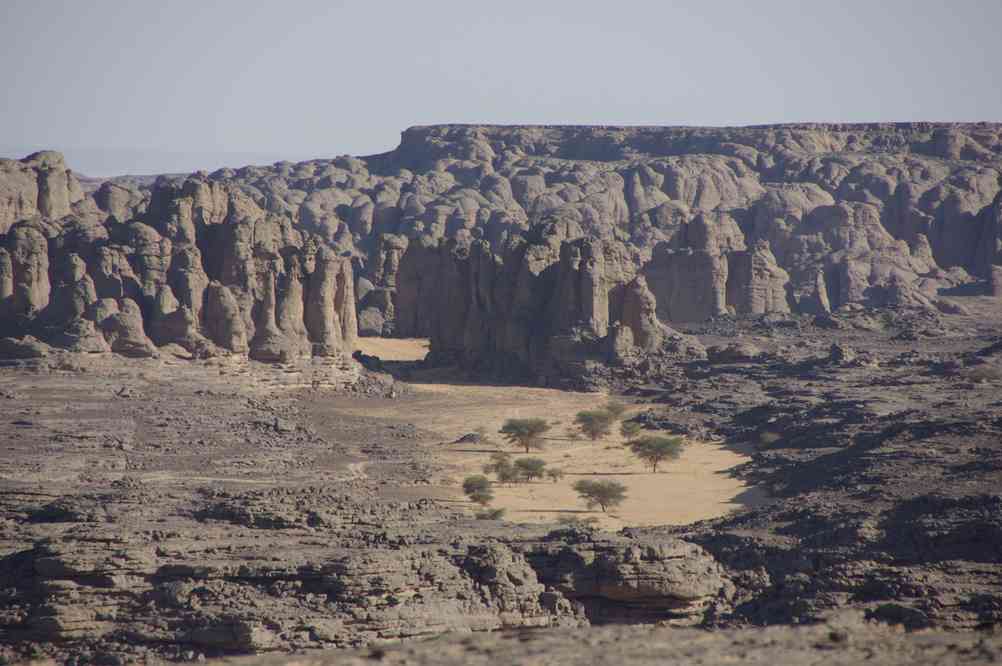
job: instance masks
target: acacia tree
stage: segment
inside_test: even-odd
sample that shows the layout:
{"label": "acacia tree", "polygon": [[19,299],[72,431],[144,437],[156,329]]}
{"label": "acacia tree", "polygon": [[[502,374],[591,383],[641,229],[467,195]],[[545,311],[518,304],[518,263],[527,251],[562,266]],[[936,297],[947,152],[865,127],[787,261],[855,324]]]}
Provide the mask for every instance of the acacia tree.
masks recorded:
{"label": "acacia tree", "polygon": [[467,477],[463,483],[463,491],[471,501],[485,506],[493,500],[494,496],[490,486],[490,482],[485,476],[479,475]]}
{"label": "acacia tree", "polygon": [[609,400],[604,407],[604,410],[610,413],[615,420],[621,419],[627,408],[626,404],[617,400]]}
{"label": "acacia tree", "polygon": [[505,452],[496,452],[491,454],[489,463],[485,464],[482,468],[484,474],[498,474],[500,469],[512,466],[511,455]]}
{"label": "acacia tree", "polygon": [[499,431],[510,444],[524,448],[526,455],[533,449],[543,449],[543,435],[551,428],[545,419],[535,418],[527,418],[525,419],[508,419]]}
{"label": "acacia tree", "polygon": [[652,472],[656,473],[658,464],[664,461],[677,459],[681,456],[684,446],[683,439],[679,437],[668,437],[660,435],[648,435],[629,442],[628,446],[636,456],[652,467]]}
{"label": "acacia tree", "polygon": [[548,468],[545,473],[550,480],[555,483],[559,481],[564,478],[565,474],[563,470],[556,468]]}
{"label": "acacia tree", "polygon": [[606,410],[602,409],[600,410],[588,410],[579,412],[575,417],[574,421],[582,433],[594,441],[610,434],[615,418],[613,414]]}
{"label": "acacia tree", "polygon": [[529,481],[539,478],[543,478],[546,466],[546,462],[539,458],[519,458],[514,461],[514,468],[524,480]]}
{"label": "acacia tree", "polygon": [[489,463],[484,465],[482,469],[485,474],[496,474],[499,483],[507,484],[517,482],[522,479],[519,471],[513,466],[511,455],[505,452],[496,452],[491,455]]}
{"label": "acacia tree", "polygon": [[621,483],[611,480],[592,480],[584,479],[576,482],[573,487],[581,499],[586,502],[588,509],[598,505],[604,513],[609,508],[617,506],[626,499],[626,487]]}
{"label": "acacia tree", "polygon": [[642,429],[642,424],[635,421],[623,421],[620,425],[620,433],[626,440],[631,440],[637,436]]}

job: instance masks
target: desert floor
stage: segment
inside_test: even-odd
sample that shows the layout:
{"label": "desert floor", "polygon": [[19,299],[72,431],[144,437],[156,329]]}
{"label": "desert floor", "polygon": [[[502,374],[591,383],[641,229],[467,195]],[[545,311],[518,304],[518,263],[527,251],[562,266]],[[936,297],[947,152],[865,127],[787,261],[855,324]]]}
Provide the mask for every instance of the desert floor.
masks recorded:
{"label": "desert floor", "polygon": [[[428,487],[428,494],[439,499],[466,502],[458,486],[467,475],[479,473],[494,451],[507,450],[516,458],[523,454],[494,435],[488,444],[456,443],[461,436],[482,426],[494,434],[506,419],[516,417],[545,417],[553,426],[547,437],[545,450],[530,453],[567,474],[556,484],[547,480],[509,486],[495,486],[492,507],[505,509],[505,519],[514,522],[552,522],[563,519],[595,519],[605,528],[667,524],[684,524],[723,515],[734,509],[765,501],[765,492],[745,484],[728,471],[748,460],[746,452],[711,442],[689,441],[680,460],[663,463],[656,475],[632,455],[617,432],[596,442],[568,437],[576,412],[602,406],[609,398],[603,393],[583,393],[531,387],[438,383],[433,373],[426,373],[410,384],[410,394],[405,401],[382,401],[340,406],[338,410],[361,416],[405,422],[437,435],[442,441],[429,446],[428,454],[447,474]],[[571,487],[580,478],[616,479],[627,487],[627,500],[609,513],[587,509]],[[360,339],[360,349],[385,361],[421,359],[428,349],[426,340]]]}

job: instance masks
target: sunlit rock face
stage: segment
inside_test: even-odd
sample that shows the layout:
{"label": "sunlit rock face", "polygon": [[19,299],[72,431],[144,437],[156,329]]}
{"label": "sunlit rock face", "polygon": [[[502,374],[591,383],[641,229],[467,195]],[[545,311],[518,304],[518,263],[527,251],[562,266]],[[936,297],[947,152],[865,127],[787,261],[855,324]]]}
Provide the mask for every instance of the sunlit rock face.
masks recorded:
{"label": "sunlit rock face", "polygon": [[[730,315],[819,314],[850,306],[943,309],[940,292],[980,282],[985,293],[995,289],[997,266],[1002,265],[1002,130],[997,124],[799,125],[716,129],[688,128],[433,126],[408,128],[396,150],[375,156],[256,166],[147,181],[114,179],[84,188],[57,152],[36,153],[22,160],[0,160],[0,305],[6,334],[49,335],[41,329],[79,319],[81,299],[133,299],[141,311],[144,333],[157,345],[174,343],[203,352],[243,350],[267,360],[345,352],[360,334],[435,337],[444,351],[475,355],[481,344],[496,345],[527,359],[535,334],[581,324],[601,338],[621,319],[622,290],[638,274],[655,299],[657,317],[667,326]],[[550,304],[544,319],[531,327],[505,320],[499,313],[535,314],[541,299]],[[438,315],[444,302],[463,305],[451,316],[474,322],[451,330]],[[468,290],[488,316],[466,317]],[[65,279],[81,263],[93,286]],[[492,284],[504,285],[500,311],[487,295]],[[452,257],[469,252],[475,260],[460,270]],[[526,293],[538,280],[547,296]],[[452,281],[481,279],[475,288]]]}

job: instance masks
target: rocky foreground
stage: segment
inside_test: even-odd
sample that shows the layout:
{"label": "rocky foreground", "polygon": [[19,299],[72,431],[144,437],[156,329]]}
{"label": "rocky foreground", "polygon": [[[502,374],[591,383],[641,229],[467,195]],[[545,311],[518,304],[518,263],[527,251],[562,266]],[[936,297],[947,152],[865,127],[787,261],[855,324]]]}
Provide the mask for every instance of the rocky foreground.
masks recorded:
{"label": "rocky foreground", "polygon": [[909,635],[863,625],[848,618],[837,618],[832,623],[810,628],[775,628],[737,631],[729,630],[710,632],[629,627],[606,627],[575,631],[505,633],[471,637],[454,637],[400,646],[372,648],[356,652],[242,659],[229,662],[243,666],[294,664],[301,666],[382,664],[505,665],[606,663],[634,665],[647,664],[719,664],[723,663],[808,665],[821,663],[846,666],[864,663],[890,666],[900,664],[991,664],[1002,658],[1002,639],[996,636],[940,633]]}
{"label": "rocky foreground", "polygon": [[[711,322],[686,331],[706,343],[710,358],[681,364],[678,377],[630,389],[649,408],[638,417],[647,427],[753,444],[758,451],[746,468],[732,470],[771,492],[772,503],[684,527],[634,528],[615,535],[578,527],[522,526],[473,519],[459,504],[427,500],[434,472],[426,451],[441,440],[401,423],[341,415],[332,404],[347,391],[408,410],[407,384],[345,364],[264,365],[236,357],[200,361],[66,354],[8,364],[5,372],[3,490],[0,500],[0,624],[7,657],[52,656],[62,660],[185,660],[245,653],[348,647],[457,632],[568,628],[628,623],[720,627],[824,623],[845,610],[858,620],[837,651],[871,650],[851,637],[887,627],[976,632],[966,637],[916,640],[977,653],[978,637],[1002,619],[1002,507],[998,493],[1002,456],[999,318],[991,298],[964,297],[970,315],[907,319],[878,311],[846,312],[819,327],[813,318]],[[813,654],[819,634],[790,632],[775,640]],[[743,634],[724,634],[719,649],[736,650]]]}

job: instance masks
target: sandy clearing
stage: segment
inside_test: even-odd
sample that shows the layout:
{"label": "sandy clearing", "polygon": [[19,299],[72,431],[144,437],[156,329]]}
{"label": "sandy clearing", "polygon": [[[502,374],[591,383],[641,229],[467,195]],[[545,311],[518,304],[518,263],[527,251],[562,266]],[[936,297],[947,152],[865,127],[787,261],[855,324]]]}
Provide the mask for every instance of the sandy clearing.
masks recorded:
{"label": "sandy clearing", "polygon": [[429,351],[429,341],[425,339],[400,339],[365,337],[358,339],[356,348],[366,354],[376,356],[385,361],[413,361],[422,360]]}
{"label": "sandy clearing", "polygon": [[[548,523],[564,518],[595,519],[605,528],[689,523],[726,514],[733,509],[765,501],[765,493],[732,476],[728,470],[749,460],[744,452],[712,442],[689,442],[680,460],[667,463],[654,475],[625,448],[618,432],[599,442],[569,439],[568,432],[577,411],[599,407],[609,399],[604,393],[584,393],[532,387],[419,383],[411,383],[412,395],[391,404],[374,404],[343,408],[348,413],[408,422],[440,436],[442,441],[429,446],[429,453],[447,470],[448,496],[461,497],[458,485],[466,475],[478,474],[494,450],[504,449],[517,458],[525,453],[507,447],[499,436],[491,445],[454,443],[456,439],[482,425],[493,434],[507,418],[542,417],[553,425],[543,450],[530,453],[565,472],[566,478],[556,483],[543,481],[506,487],[495,485],[492,507],[505,509],[507,521]],[[580,478],[614,479],[627,486],[627,500],[609,515],[585,507],[571,487]],[[359,345],[365,353],[379,356],[384,360],[411,360],[423,357],[426,341],[363,338]]]}

